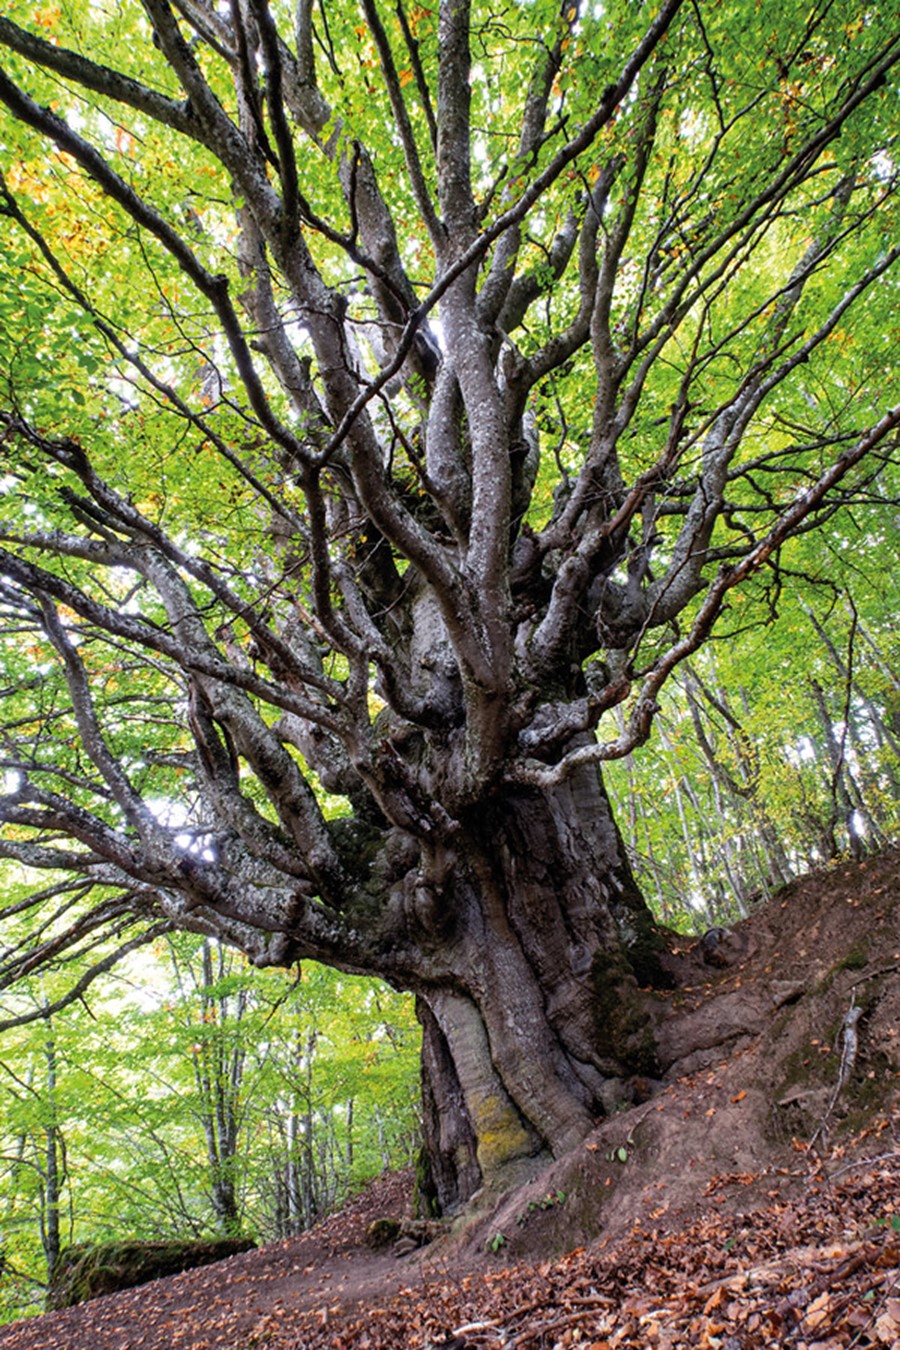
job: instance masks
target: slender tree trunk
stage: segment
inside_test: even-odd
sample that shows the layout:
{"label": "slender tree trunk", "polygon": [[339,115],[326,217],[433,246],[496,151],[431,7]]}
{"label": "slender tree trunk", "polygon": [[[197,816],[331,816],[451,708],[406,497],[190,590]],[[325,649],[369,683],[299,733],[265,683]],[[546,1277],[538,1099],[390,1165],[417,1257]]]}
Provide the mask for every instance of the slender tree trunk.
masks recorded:
{"label": "slender tree trunk", "polygon": [[741,880],[735,870],[734,849],[732,834],[722,797],[722,790],[717,776],[711,775],[711,788],[716,808],[716,817],[720,824],[721,831],[719,848],[723,869],[732,897],[730,907],[737,910],[738,918],[745,918],[748,912]]}
{"label": "slender tree trunk", "polygon": [[[695,900],[701,900],[708,911],[708,907],[704,877],[705,868],[698,868],[695,857],[695,851],[698,847],[700,839],[698,831],[691,831],[688,825],[683,798],[682,785],[687,789],[687,783],[682,777],[671,742],[660,722],[658,729],[661,743],[672,763],[672,788],[684,846],[686,863]],[[708,912],[707,918],[712,919],[712,914]]]}
{"label": "slender tree trunk", "polygon": [[[853,658],[852,639],[849,645],[847,661],[841,654],[825,629],[812,611],[804,605],[803,609],[817,635],[825,648],[834,667],[849,689],[866,710],[874,737],[879,745],[887,744],[895,756],[900,758],[900,743],[888,723],[860,686],[854,675],[851,663]],[[886,667],[877,648],[858,623],[855,612],[851,606],[853,623],[851,633],[866,641],[875,654],[876,662],[884,675],[893,682],[894,688],[898,687],[896,679]]]}
{"label": "slender tree trunk", "polygon": [[[240,1022],[245,1010],[245,996],[239,998],[233,1019],[227,997],[219,998],[212,992],[225,973],[224,952],[219,947],[217,968],[213,961],[213,944],[207,940],[201,946],[201,978],[198,986],[204,1042],[194,1057],[194,1069],[206,1142],[210,1181],[210,1200],[220,1229],[229,1236],[240,1232],[241,1222],[236,1183],[239,1126],[235,1108],[243,1074],[243,1053],[239,1038]],[[228,1043],[232,1031],[235,1039],[233,1044]]]}
{"label": "slender tree trunk", "polygon": [[[616,805],[616,818],[621,819],[622,812],[627,812],[627,842],[629,858],[637,865],[637,860],[642,860],[652,880],[655,892],[656,911],[664,924],[668,920],[669,900],[664,891],[660,879],[660,868],[656,860],[643,797],[639,789],[633,755],[629,754],[624,760],[627,777],[627,793],[624,803],[620,798]],[[615,712],[620,735],[625,734],[626,726],[624,712],[620,705]],[[644,849],[640,847],[639,828],[643,831]]]}
{"label": "slender tree trunk", "polygon": [[57,1062],[55,1041],[49,1037],[44,1048],[47,1066],[46,1083],[46,1100],[50,1119],[45,1128],[44,1187],[41,1223],[41,1238],[47,1266],[48,1276],[52,1274],[61,1250],[61,1237],[60,1216],[64,1178],[64,1163],[62,1153],[62,1139],[57,1119]]}
{"label": "slender tree trunk", "polygon": [[301,1204],[304,1228],[310,1227],[319,1212],[316,1162],[314,1148],[314,1115],[309,1109],[301,1120],[300,1131],[302,1164],[301,1171]]}
{"label": "slender tree trunk", "polygon": [[848,787],[843,736],[840,741],[836,736],[823,689],[816,680],[811,680],[810,685],[822,730],[831,772],[830,785],[832,822],[832,830],[839,820],[843,823],[849,847],[854,858],[861,858],[863,850],[858,828],[854,820],[855,808]]}
{"label": "slender tree trunk", "polygon": [[[646,849],[646,860],[653,879],[659,914],[664,925],[668,920],[670,907],[669,898],[665,895],[660,878],[662,868],[656,857],[644,802],[641,797],[638,808],[639,815],[644,834]],[[637,844],[635,839],[634,854],[638,854]]]}

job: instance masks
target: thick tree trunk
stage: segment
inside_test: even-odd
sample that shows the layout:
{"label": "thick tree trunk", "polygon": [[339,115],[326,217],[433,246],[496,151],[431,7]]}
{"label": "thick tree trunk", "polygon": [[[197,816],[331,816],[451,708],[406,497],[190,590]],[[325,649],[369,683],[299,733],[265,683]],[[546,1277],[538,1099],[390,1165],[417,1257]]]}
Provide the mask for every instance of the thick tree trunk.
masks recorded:
{"label": "thick tree trunk", "polygon": [[519,791],[500,800],[468,822],[465,838],[457,840],[457,865],[438,897],[457,918],[444,950],[453,950],[456,979],[417,989],[423,1036],[423,1100],[427,1169],[422,1181],[423,1198],[434,1209],[453,1211],[483,1185],[504,1187],[540,1163],[577,1145],[598,1118],[631,1095],[630,1077],[654,1073],[654,1044],[638,986],[655,980],[657,940],[651,917],[636,886],[597,771],[591,767],[548,794]]}

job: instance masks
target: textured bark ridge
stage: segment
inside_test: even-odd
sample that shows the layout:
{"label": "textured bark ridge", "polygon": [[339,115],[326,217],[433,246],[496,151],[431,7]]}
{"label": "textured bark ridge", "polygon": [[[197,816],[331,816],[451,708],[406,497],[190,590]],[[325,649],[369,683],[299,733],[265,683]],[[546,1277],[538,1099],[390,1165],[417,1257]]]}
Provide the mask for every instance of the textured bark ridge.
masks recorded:
{"label": "textured bark ridge", "polygon": [[501,1186],[577,1144],[603,1114],[630,1097],[630,1077],[655,1073],[653,1035],[639,996],[638,983],[658,976],[654,927],[628,868],[596,769],[590,768],[551,793],[521,791],[485,810],[457,846],[458,862],[444,884],[457,902],[447,909],[456,915],[446,946],[457,962],[450,980],[437,986],[416,985],[424,1034],[423,1089],[429,1174],[422,1178],[422,1193],[442,1211],[451,1210],[484,1184]]}

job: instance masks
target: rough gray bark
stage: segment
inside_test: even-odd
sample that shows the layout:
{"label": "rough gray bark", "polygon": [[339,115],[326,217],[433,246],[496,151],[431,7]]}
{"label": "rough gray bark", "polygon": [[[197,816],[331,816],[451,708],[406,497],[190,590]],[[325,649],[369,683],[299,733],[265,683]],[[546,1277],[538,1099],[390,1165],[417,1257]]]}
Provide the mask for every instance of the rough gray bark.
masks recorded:
{"label": "rough gray bark", "polygon": [[652,1039],[641,1006],[637,982],[654,976],[656,946],[650,917],[636,889],[595,770],[588,767],[549,800],[541,793],[512,794],[478,822],[456,862],[451,926],[442,928],[442,946],[458,953],[455,987],[417,987],[425,1036],[425,1117],[436,1191],[442,1208],[465,1195],[475,1178],[509,1174],[578,1142],[596,1118],[630,1096],[629,1077],[655,1071]]}
{"label": "rough gray bark", "polygon": [[[763,94],[756,60],[729,94],[742,54],[716,47],[683,0],[667,0],[643,29],[609,33],[567,1],[548,40],[535,43],[520,12],[506,82],[517,107],[514,132],[488,130],[482,62],[502,40],[489,12],[465,0],[442,0],[433,29],[365,0],[366,61],[351,70],[311,3],[297,6],[295,32],[280,31],[266,0],[215,6],[204,0],[146,0],[146,79],[92,60],[77,32],[53,42],[0,17],[0,103],[38,147],[51,141],[147,258],[146,284],[121,297],[67,263],[64,242],[1,180],[2,222],[151,406],[168,408],[177,428],[165,455],[190,478],[195,456],[210,455],[226,491],[199,525],[176,501],[147,509],[140,455],[113,454],[101,435],[69,435],[64,412],[35,426],[11,370],[2,417],[4,468],[43,511],[1,526],[0,581],[10,675],[1,856],[72,879],[8,913],[53,912],[3,955],[6,984],[74,950],[90,958],[77,994],[122,951],[171,926],[219,935],[267,965],[311,958],[383,978],[417,995],[424,1028],[425,1116],[433,1189],[443,1208],[577,1142],[655,1061],[637,989],[654,976],[652,921],[634,884],[604,792],[599,766],[647,740],[664,680],[707,639],[736,587],[779,565],[780,549],[871,485],[900,424],[900,409],[810,410],[806,371],[865,306],[899,255],[881,241],[876,216],[896,187],[877,127],[846,165],[833,159],[844,128],[861,133],[900,56],[890,25],[869,24],[844,74],[844,13],[807,19],[802,41],[768,64]],[[213,175],[211,231],[108,148],[105,119],[72,115],[86,95],[117,126],[147,127]],[[825,82],[797,105],[783,150],[770,147],[788,76]],[[387,120],[365,146],[341,120],[382,96]],[[684,102],[697,101],[702,152],[679,173]],[[39,648],[41,674],[30,684],[16,665],[23,632]],[[168,268],[191,298],[145,301]],[[175,355],[154,346],[160,307],[179,339]],[[119,671],[126,693],[97,680],[98,651]],[[841,286],[808,286],[834,263]],[[339,819],[325,812],[319,788],[341,800]],[[779,399],[804,418],[786,431]],[[608,77],[591,88],[600,47]],[[158,809],[159,800],[182,804],[177,821]],[[605,713],[628,709],[607,737]],[[49,72],[58,111],[43,105]],[[218,248],[233,230],[235,257]]]}

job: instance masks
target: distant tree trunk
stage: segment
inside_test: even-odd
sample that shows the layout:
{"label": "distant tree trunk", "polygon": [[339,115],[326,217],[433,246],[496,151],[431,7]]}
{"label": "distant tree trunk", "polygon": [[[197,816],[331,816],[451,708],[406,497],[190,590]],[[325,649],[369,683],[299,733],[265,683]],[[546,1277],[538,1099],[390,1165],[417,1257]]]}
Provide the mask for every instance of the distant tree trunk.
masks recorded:
{"label": "distant tree trunk", "polygon": [[694,852],[699,850],[699,835],[689,827],[684,806],[682,786],[687,786],[677,761],[671,742],[661,723],[657,725],[661,743],[668,755],[672,766],[672,794],[674,798],[684,847],[685,862],[690,881],[693,903],[705,902],[705,889],[702,878],[703,868],[698,869]]}
{"label": "distant tree trunk", "polygon": [[[633,865],[640,858],[651,878],[655,893],[655,910],[664,924],[668,919],[670,897],[666,895],[660,879],[661,869],[656,859],[643,795],[639,790],[633,755],[629,754],[624,759],[627,781],[627,790],[624,801],[620,798],[616,804],[617,818],[621,819],[622,811],[627,812],[626,839],[628,856]],[[622,707],[615,709],[619,735],[626,733],[626,722]],[[641,832],[643,837],[643,849],[641,845]]]}
{"label": "distant tree trunk", "polygon": [[350,1097],[346,1105],[346,1117],[345,1138],[346,1142],[345,1155],[346,1166],[348,1170],[352,1170],[354,1159],[354,1098]]}
{"label": "distant tree trunk", "polygon": [[318,1214],[320,1209],[318,1197],[317,1172],[314,1143],[315,1117],[311,1109],[308,1109],[300,1121],[299,1142],[299,1149],[301,1161],[300,1172],[300,1202],[304,1228],[311,1226]]}
{"label": "distant tree trunk", "polygon": [[246,1008],[246,991],[239,992],[232,1008],[227,997],[217,998],[216,985],[225,973],[224,952],[219,948],[218,967],[214,967],[212,942],[204,941],[201,950],[201,978],[199,990],[201,1000],[202,1042],[194,1055],[194,1068],[200,1103],[200,1114],[206,1140],[210,1182],[210,1200],[219,1227],[226,1235],[236,1235],[241,1229],[241,1216],[236,1184],[239,1125],[237,1106],[244,1070],[244,1052],[238,1031]]}
{"label": "distant tree trunk", "polygon": [[[889,659],[885,655],[880,646],[865,627],[860,624],[858,630],[860,638],[869,648],[873,654],[876,665],[895,693],[900,694],[900,676],[892,666]],[[900,738],[900,727],[896,723],[895,719],[891,719],[893,735]]]}
{"label": "distant tree trunk", "polygon": [[[878,709],[859,684],[854,672],[854,650],[856,636],[867,641],[874,652],[882,673],[887,673],[880,664],[880,654],[863,632],[854,606],[848,602],[851,614],[851,623],[845,660],[826,630],[809,608],[803,607],[832,664],[844,683],[847,729],[859,768],[860,783],[846,765],[847,773],[857,798],[857,808],[861,813],[874,846],[885,847],[889,841],[889,834],[884,831],[885,812],[879,810],[880,785],[878,779],[882,774],[887,780],[887,789],[894,801],[900,800],[900,782],[897,777],[894,761],[900,758],[900,742],[891,727],[889,718]],[[888,751],[889,757],[882,754],[875,758],[882,761],[874,772],[867,767],[871,748],[861,727],[857,711],[860,707],[865,711],[867,732],[881,752]]]}
{"label": "distant tree trunk", "polygon": [[[751,850],[755,858],[764,857],[757,867],[762,888],[768,893],[775,886],[786,885],[794,874],[783,848],[778,829],[759,793],[759,770],[757,748],[730,706],[724,690],[711,686],[689,668],[685,685],[688,706],[698,743],[710,770],[718,798],[719,788],[728,792],[741,807],[744,817],[749,816],[753,834]],[[701,709],[700,698],[722,717],[736,772],[731,771],[717,754]],[[733,883],[740,911],[746,912],[745,897]],[[740,690],[745,714],[750,711],[746,693]],[[726,864],[730,875],[730,858]]]}
{"label": "distant tree trunk", "polygon": [[728,824],[728,818],[722,799],[722,786],[714,774],[710,782],[716,807],[716,817],[719,823],[721,832],[718,851],[721,857],[723,870],[731,892],[731,907],[736,910],[739,918],[746,918],[748,911],[745,894],[745,888],[738,873],[735,869],[734,848],[731,829]]}
{"label": "distant tree trunk", "polygon": [[855,858],[860,858],[864,851],[859,829],[854,818],[856,809],[848,787],[843,740],[838,740],[822,686],[813,678],[810,685],[821,728],[831,773],[829,782],[831,818],[828,827],[828,836],[832,840],[835,854],[837,849],[834,831],[838,822],[843,825],[851,854]]}
{"label": "distant tree trunk", "polygon": [[[669,917],[670,901],[663,889],[660,879],[661,865],[656,857],[649,825],[645,803],[641,797],[638,804],[638,812],[644,833],[646,854],[646,859],[655,889],[658,912],[662,922],[666,923]],[[635,842],[633,846],[633,852],[636,857],[638,852],[635,834]]]}
{"label": "distant tree trunk", "polygon": [[61,1237],[60,1216],[65,1173],[63,1141],[57,1118],[57,1061],[55,1040],[50,1035],[43,1047],[46,1061],[45,1099],[48,1118],[44,1131],[45,1135],[43,1187],[41,1214],[41,1239],[49,1276],[53,1270],[61,1250]]}
{"label": "distant tree trunk", "polygon": [[305,1216],[303,1212],[298,1157],[300,1142],[300,1121],[293,1101],[288,1114],[286,1127],[284,1176],[285,1180],[285,1235],[295,1235],[303,1231],[305,1224]]}
{"label": "distant tree trunk", "polygon": [[[858,683],[849,662],[844,660],[828,633],[812,611],[804,604],[803,608],[813,628],[826,650],[834,668],[865,710],[868,717],[873,736],[880,747],[887,745],[895,757],[900,758],[900,742],[886,719]],[[895,689],[900,687],[895,677],[884,664],[879,650],[857,622],[855,611],[852,611],[853,624],[852,633],[858,636],[869,645],[874,654],[879,668]],[[852,643],[848,655],[852,661]]]}

